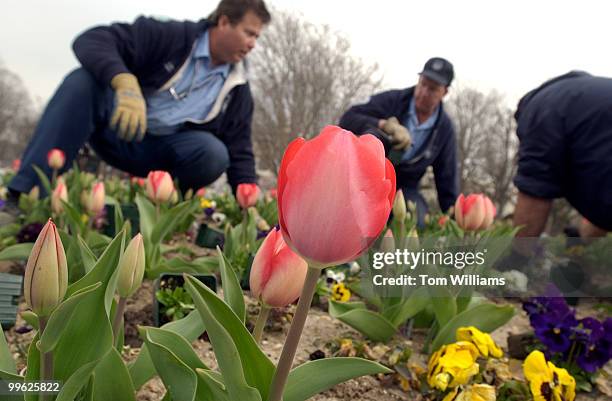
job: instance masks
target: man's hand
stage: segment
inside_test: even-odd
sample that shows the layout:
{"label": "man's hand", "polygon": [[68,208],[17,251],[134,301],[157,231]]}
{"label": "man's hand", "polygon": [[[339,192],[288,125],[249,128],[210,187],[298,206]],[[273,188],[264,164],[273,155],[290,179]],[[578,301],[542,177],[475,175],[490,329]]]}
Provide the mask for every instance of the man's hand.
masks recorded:
{"label": "man's hand", "polygon": [[146,112],[146,104],[136,77],[132,74],[128,73],[120,73],[113,77],[111,81],[111,86],[115,91],[115,106],[113,114],[110,121],[110,127],[118,132],[119,138],[126,141],[131,141],[137,138],[138,142],[142,140],[145,134],[147,121]]}
{"label": "man's hand", "polygon": [[398,150],[404,150],[412,145],[412,139],[410,134],[407,128],[400,124],[396,117],[392,117],[386,120],[385,120],[381,127],[383,131],[391,136],[391,142],[393,145],[393,149]]}

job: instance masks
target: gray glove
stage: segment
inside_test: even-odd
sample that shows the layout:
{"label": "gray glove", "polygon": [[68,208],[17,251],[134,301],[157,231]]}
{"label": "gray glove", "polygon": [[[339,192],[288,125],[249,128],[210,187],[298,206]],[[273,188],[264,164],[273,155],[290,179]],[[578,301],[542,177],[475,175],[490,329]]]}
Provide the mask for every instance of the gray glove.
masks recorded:
{"label": "gray glove", "polygon": [[387,119],[382,128],[384,132],[391,136],[391,142],[394,150],[404,150],[408,148],[412,145],[412,139],[410,133],[407,128],[400,124],[396,117],[392,117]]}

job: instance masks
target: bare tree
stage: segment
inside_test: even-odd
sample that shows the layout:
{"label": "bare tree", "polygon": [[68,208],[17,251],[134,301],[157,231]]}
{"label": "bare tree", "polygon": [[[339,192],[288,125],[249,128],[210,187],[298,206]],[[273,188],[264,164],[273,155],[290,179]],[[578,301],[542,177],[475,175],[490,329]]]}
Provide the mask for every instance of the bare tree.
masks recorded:
{"label": "bare tree", "polygon": [[447,103],[449,113],[453,120],[457,132],[458,154],[460,173],[460,187],[463,192],[482,192],[488,194],[502,213],[512,204],[514,195],[512,180],[516,171],[516,158],[518,147],[518,140],[515,133],[516,127],[512,109],[506,106],[503,96],[494,91],[488,93],[484,93],[473,88],[461,87],[455,89],[452,96]]}
{"label": "bare tree", "polygon": [[326,26],[317,26],[294,14],[280,11],[274,13],[273,20],[258,42],[258,47],[250,57],[252,82],[255,104],[253,127],[254,144],[259,166],[277,171],[284,150],[289,142],[299,136],[307,138],[314,136],[327,124],[337,124],[342,113],[354,102],[365,99],[379,88],[381,80],[376,63],[368,66],[351,54],[349,41]]}
{"label": "bare tree", "polygon": [[0,66],[0,164],[7,164],[12,160],[19,157],[28,141],[31,135],[38,116],[38,112],[27,91],[21,80],[17,75],[1,65]]}

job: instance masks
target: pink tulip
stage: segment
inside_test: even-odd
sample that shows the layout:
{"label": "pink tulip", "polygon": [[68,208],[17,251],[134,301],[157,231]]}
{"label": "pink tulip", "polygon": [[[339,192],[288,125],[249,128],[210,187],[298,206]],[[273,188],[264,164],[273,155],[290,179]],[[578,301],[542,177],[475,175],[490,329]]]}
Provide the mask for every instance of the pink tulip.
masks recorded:
{"label": "pink tulip", "polygon": [[455,203],[455,218],[459,226],[463,229],[467,231],[479,230],[488,228],[492,223],[496,212],[495,208],[491,200],[486,196],[482,194],[471,194],[466,197],[462,194],[460,194]]}
{"label": "pink tulip", "polygon": [[197,190],[195,195],[198,197],[203,198],[205,195],[206,191],[205,187],[201,187],[201,188]]}
{"label": "pink tulip", "polygon": [[24,295],[27,305],[40,317],[48,316],[63,299],[67,289],[68,279],[67,262],[65,252],[57,228],[50,218],[41,231],[32,249],[26,265],[24,281]]}
{"label": "pink tulip", "polygon": [[14,159],[12,163],[12,170],[17,173],[20,168],[21,164],[21,160],[19,159]]}
{"label": "pink tulip", "polygon": [[141,187],[145,187],[145,179],[140,177],[137,177],[133,176],[132,178],[131,176],[130,182],[134,185],[140,186]]}
{"label": "pink tulip", "polygon": [[308,266],[306,262],[291,249],[287,245],[283,238],[282,233],[277,229],[272,229],[264,240],[253,261],[250,276],[250,286],[253,296],[261,300],[265,305],[273,307],[283,307],[293,302],[299,297],[303,287]]}
{"label": "pink tulip", "polygon": [[105,190],[103,182],[96,182],[93,186],[87,197],[86,208],[89,214],[94,216],[98,215],[104,208],[105,198]]}
{"label": "pink tulip", "polygon": [[62,201],[67,202],[68,200],[68,191],[63,179],[59,178],[56,186],[51,195],[51,208],[54,214],[61,214],[64,209]]}
{"label": "pink tulip", "polygon": [[52,169],[57,170],[61,169],[64,165],[65,161],[65,155],[63,151],[57,148],[53,148],[48,152],[47,156],[48,164]]}
{"label": "pink tulip", "polygon": [[277,199],[278,193],[276,188],[273,188],[268,191],[269,196],[273,199]]}
{"label": "pink tulip", "polygon": [[369,247],[376,239],[385,226],[394,201],[396,177],[392,164],[385,158],[382,143],[372,135],[355,136],[350,132],[334,126],[327,126],[318,136],[307,141],[299,137],[289,144],[281,163],[278,182],[278,200],[280,228],[287,243],[313,267],[320,268],[353,260]]}
{"label": "pink tulip", "polygon": [[146,194],[150,200],[156,203],[160,203],[167,202],[171,198],[174,191],[174,184],[169,173],[165,171],[150,171],[146,180]]}
{"label": "pink tulip", "polygon": [[254,183],[242,183],[237,186],[236,195],[237,201],[241,208],[245,209],[252,206],[255,206],[260,192],[258,185]]}

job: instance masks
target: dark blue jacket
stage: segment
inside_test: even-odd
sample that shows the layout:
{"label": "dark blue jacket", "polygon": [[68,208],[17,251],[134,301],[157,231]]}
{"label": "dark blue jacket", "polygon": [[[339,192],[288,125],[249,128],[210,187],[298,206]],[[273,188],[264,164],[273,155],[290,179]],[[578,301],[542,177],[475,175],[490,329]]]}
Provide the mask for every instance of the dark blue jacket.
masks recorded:
{"label": "dark blue jacket", "polygon": [[[428,166],[432,165],[433,167],[440,208],[444,211],[453,205],[458,195],[458,179],[455,132],[451,120],[441,106],[441,110],[433,128],[432,134],[417,155],[410,160],[402,161],[395,166],[397,177],[398,188],[409,188],[416,189]],[[391,148],[391,144],[386,135],[378,129],[378,119],[385,119],[395,116],[402,122],[406,119],[409,109],[409,104],[414,92],[414,87],[401,90],[391,90],[372,96],[368,103],[351,107],[342,117],[339,124],[343,128],[349,130],[358,135],[370,133],[379,138],[383,144],[387,155]]]}
{"label": "dark blue jacket", "polygon": [[587,220],[602,228],[612,231],[612,79],[592,76],[584,72],[574,71],[548,81],[526,95],[520,101],[515,115],[517,122],[517,134],[520,141],[517,173],[514,180],[516,187],[522,192],[535,197],[550,199],[564,196]]}
{"label": "dark blue jacket", "polygon": [[[186,61],[198,36],[212,25],[208,20],[202,20],[198,22],[184,21],[161,21],[140,16],[133,24],[117,23],[107,26],[99,26],[88,30],[76,38],[73,44],[74,53],[84,68],[93,74],[99,82],[109,86],[112,78],[119,73],[130,72],[136,76],[145,95],[155,91],[166,83]],[[185,127],[201,129],[213,133],[228,147],[230,166],[227,171],[228,180],[234,189],[240,183],[249,183],[256,182],[255,164],[251,139],[251,123],[253,111],[253,101],[249,85],[245,83],[234,87],[229,94],[219,115],[211,121],[202,125],[190,124]]]}

